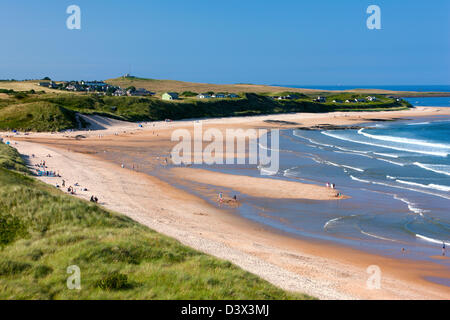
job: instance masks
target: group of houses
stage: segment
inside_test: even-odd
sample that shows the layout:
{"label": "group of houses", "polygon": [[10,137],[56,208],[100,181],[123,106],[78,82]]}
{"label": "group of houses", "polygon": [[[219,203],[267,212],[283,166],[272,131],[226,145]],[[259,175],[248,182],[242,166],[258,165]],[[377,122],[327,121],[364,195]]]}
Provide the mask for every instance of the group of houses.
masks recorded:
{"label": "group of houses", "polygon": [[155,92],[151,92],[143,88],[139,88],[137,89],[131,88],[127,90],[123,89],[119,87],[115,92],[111,94],[114,96],[152,96],[156,94]]}
{"label": "group of houses", "polygon": [[78,92],[95,92],[112,93],[121,88],[120,87],[114,86],[101,81],[69,81],[58,83],[51,81],[47,81],[45,82],[39,82],[39,86],[55,89],[71,91]]}
{"label": "group of houses", "polygon": [[108,94],[114,96],[151,96],[155,94],[155,93],[142,88],[137,89],[133,88],[123,89],[118,86],[111,85],[101,81],[70,81],[58,83],[51,81],[46,81],[41,83],[40,81],[39,86],[55,89],[77,92],[81,92],[96,93],[105,95]]}
{"label": "group of houses", "polygon": [[222,93],[212,94],[206,93],[202,93],[198,95],[197,94],[197,98],[202,99],[206,99],[219,98],[217,99],[224,98],[238,98],[240,97],[236,94],[228,94]]}
{"label": "group of houses", "polygon": [[367,99],[360,98],[348,99],[344,101],[339,99],[335,99],[334,98],[333,103],[360,103],[369,102],[373,102],[377,101],[377,98],[373,96],[369,96],[365,98]]}
{"label": "group of houses", "polygon": [[[137,88],[132,87],[125,89],[118,86],[114,86],[101,81],[72,81],[57,83],[51,81],[39,82],[39,86],[55,89],[77,92],[97,93],[102,95],[123,96],[152,96],[156,94],[143,88]],[[239,98],[239,95],[231,93],[232,94],[219,93],[215,94],[203,93],[196,96],[200,99],[223,98]],[[166,92],[161,95],[162,100],[179,100],[179,94],[175,92]]]}
{"label": "group of houses", "polygon": [[297,95],[293,94],[288,94],[290,95],[280,96],[271,96],[270,98],[274,100],[295,100],[301,98]]}

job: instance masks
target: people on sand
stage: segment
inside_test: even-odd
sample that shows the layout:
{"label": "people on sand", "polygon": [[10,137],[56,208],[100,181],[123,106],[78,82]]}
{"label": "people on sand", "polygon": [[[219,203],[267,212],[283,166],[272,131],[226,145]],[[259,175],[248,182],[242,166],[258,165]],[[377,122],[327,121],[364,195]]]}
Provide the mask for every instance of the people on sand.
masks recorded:
{"label": "people on sand", "polygon": [[98,203],[98,198],[97,197],[92,195],[90,199],[91,202]]}
{"label": "people on sand", "polygon": [[442,253],[443,256],[447,255],[446,254],[446,246],[445,242],[443,242]]}

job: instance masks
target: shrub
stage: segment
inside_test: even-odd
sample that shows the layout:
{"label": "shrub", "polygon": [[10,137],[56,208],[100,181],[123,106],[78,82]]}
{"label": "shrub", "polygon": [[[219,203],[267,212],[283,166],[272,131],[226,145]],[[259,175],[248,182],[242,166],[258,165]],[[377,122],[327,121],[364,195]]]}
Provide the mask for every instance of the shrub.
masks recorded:
{"label": "shrub", "polygon": [[14,275],[19,274],[28,269],[31,268],[31,265],[27,263],[18,262],[10,260],[0,261],[0,275]]}
{"label": "shrub", "polygon": [[197,93],[190,91],[184,91],[181,95],[181,96],[188,97],[193,97],[198,95]]}
{"label": "shrub", "polygon": [[36,279],[39,278],[43,278],[47,276],[48,275],[53,272],[53,269],[51,267],[44,265],[40,265],[36,267],[34,271],[34,276]]}
{"label": "shrub", "polygon": [[37,261],[44,255],[44,252],[42,250],[38,249],[35,249],[33,250],[27,255],[27,256],[32,259],[30,260]]}
{"label": "shrub", "polygon": [[130,287],[130,285],[128,281],[128,276],[117,272],[114,272],[109,274],[97,282],[96,286],[104,290],[121,290],[126,289]]}
{"label": "shrub", "polygon": [[7,214],[0,214],[0,247],[5,246],[15,241],[18,237],[22,237],[26,235],[27,231],[25,226],[23,222],[18,218],[14,216]]}

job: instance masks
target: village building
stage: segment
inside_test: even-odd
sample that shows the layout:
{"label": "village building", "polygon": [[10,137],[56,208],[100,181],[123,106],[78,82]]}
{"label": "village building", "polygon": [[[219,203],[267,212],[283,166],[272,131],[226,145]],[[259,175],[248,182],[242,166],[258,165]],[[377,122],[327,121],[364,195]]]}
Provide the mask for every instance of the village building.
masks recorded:
{"label": "village building", "polygon": [[162,95],[162,100],[178,100],[179,98],[178,93],[172,92],[167,92]]}
{"label": "village building", "polygon": [[312,101],[317,102],[323,103],[326,102],[326,98],[321,96],[318,96],[317,98]]}

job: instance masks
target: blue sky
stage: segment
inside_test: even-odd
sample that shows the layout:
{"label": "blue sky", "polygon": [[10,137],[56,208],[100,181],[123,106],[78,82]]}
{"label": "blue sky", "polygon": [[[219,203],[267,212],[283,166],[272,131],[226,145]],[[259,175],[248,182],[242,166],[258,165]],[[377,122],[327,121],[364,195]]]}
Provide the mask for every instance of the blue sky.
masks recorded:
{"label": "blue sky", "polygon": [[[49,77],[56,80],[83,79],[106,79],[128,73],[143,77],[217,83],[244,83],[317,85],[450,84],[450,0],[421,1],[413,0],[366,1],[360,0],[317,0],[313,1],[293,0],[262,1],[246,0],[230,0],[226,1],[204,0],[117,1],[111,0],[44,0],[38,1],[2,0],[0,14],[1,45],[0,58],[0,79],[10,78],[21,79]],[[81,8],[81,30],[67,30],[66,25],[66,8],[73,3]],[[367,15],[366,8],[373,3],[381,8],[381,30],[369,30],[366,26]]]}

